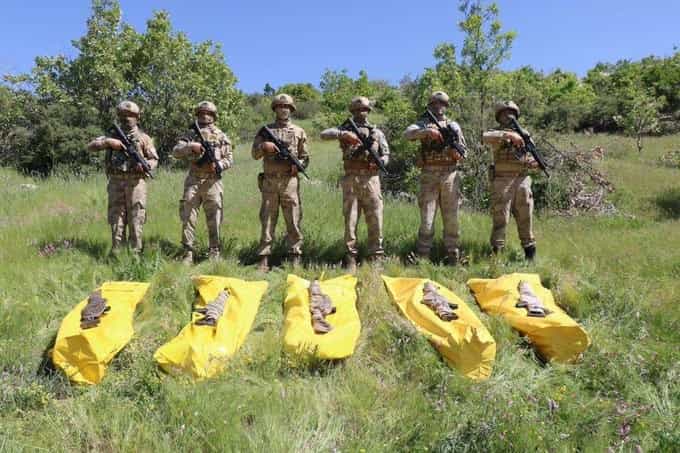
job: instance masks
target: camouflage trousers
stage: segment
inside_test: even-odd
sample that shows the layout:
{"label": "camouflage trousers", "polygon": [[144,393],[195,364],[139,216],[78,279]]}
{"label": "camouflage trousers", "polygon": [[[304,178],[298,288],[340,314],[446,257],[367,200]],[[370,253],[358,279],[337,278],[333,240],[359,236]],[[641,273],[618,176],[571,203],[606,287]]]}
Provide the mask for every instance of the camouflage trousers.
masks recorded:
{"label": "camouflage trousers", "polygon": [[141,177],[134,175],[109,175],[107,190],[108,194],[108,222],[111,228],[112,238],[112,248],[118,248],[126,239],[126,227],[128,231],[130,246],[136,251],[142,251],[142,238],[143,226],[146,221],[146,204],[147,192],[146,181]]}
{"label": "camouflage trousers", "polygon": [[420,192],[418,196],[418,202],[420,210],[421,220],[416,247],[418,254],[429,255],[431,250],[435,232],[434,221],[438,207],[442,215],[444,245],[447,253],[453,253],[458,249],[459,231],[458,211],[462,200],[460,191],[461,173],[446,167],[441,169],[424,169],[420,177]]}
{"label": "camouflage trousers", "polygon": [[220,228],[223,218],[223,188],[222,181],[213,176],[209,177],[201,177],[190,174],[185,178],[183,195],[179,207],[179,213],[182,226],[181,241],[185,249],[192,250],[194,245],[196,224],[198,219],[198,211],[202,205],[205,213],[209,239],[209,247],[213,249],[220,247]]}
{"label": "camouflage trousers", "polygon": [[357,225],[362,212],[365,216],[368,233],[368,256],[375,256],[384,255],[383,242],[383,198],[381,192],[381,183],[378,175],[369,174],[365,175],[353,174],[347,174],[342,178],[343,202],[343,212],[345,223],[345,232],[344,236],[347,252],[355,257],[358,253],[357,242]]}
{"label": "camouflage trousers", "polygon": [[521,243],[524,248],[535,245],[535,238],[533,232],[533,196],[531,188],[531,177],[524,175],[517,176],[496,176],[491,183],[491,207],[493,226],[490,240],[492,247],[502,248],[505,244],[506,228],[509,222],[511,212],[515,218]]}
{"label": "camouflage trousers", "polygon": [[258,182],[262,196],[260,214],[261,228],[261,237],[257,255],[264,256],[271,255],[276,226],[278,219],[279,209],[281,209],[286,224],[287,232],[286,241],[289,255],[302,255],[303,236],[301,230],[302,210],[299,192],[299,180],[297,176],[281,175],[264,175],[260,174]]}

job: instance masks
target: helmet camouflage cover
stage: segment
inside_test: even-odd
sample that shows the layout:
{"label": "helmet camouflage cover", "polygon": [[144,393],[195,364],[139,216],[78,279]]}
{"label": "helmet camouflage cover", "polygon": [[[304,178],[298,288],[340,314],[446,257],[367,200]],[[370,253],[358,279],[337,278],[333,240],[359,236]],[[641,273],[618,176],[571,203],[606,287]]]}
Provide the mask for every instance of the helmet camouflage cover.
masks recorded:
{"label": "helmet camouflage cover", "polygon": [[356,110],[363,109],[368,109],[370,112],[372,109],[370,100],[364,96],[355,96],[351,101],[348,107],[349,111],[352,112]]}
{"label": "helmet camouflage cover", "polygon": [[514,111],[516,117],[519,118],[520,114],[520,110],[516,103],[512,101],[503,101],[505,102],[498,103],[495,108],[495,117],[498,122],[499,120],[500,114],[505,111],[509,110]]}
{"label": "helmet camouflage cover", "polygon": [[449,97],[445,92],[441,91],[436,91],[431,94],[428,104],[429,105],[437,101],[441,102],[448,106],[450,98]]}
{"label": "helmet camouflage cover", "polygon": [[208,112],[214,116],[217,116],[217,109],[214,103],[213,103],[209,101],[203,101],[198,104],[197,105],[195,109],[195,113],[197,116],[199,112],[202,111]]}
{"label": "helmet camouflage cover", "polygon": [[289,95],[284,93],[280,93],[282,94],[275,95],[272,100],[271,105],[271,110],[275,110],[277,106],[282,105],[288,105],[294,112],[296,109],[293,98]]}
{"label": "helmet camouflage cover", "polygon": [[140,114],[140,110],[139,106],[135,103],[131,101],[126,100],[118,104],[117,109],[117,114],[126,113],[130,113],[138,117]]}

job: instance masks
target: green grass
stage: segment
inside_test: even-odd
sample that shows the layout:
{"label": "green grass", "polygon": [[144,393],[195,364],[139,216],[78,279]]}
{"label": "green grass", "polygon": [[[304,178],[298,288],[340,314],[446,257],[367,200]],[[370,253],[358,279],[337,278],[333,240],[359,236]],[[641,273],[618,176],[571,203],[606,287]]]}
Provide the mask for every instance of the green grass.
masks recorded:
{"label": "green grass", "polygon": [[[562,218],[543,213],[537,219],[539,260],[529,267],[523,263],[514,227],[510,228],[510,250],[498,264],[487,260],[490,218],[483,213],[465,212],[461,219],[464,250],[470,255],[470,265],[453,269],[432,262],[404,268],[400,258],[413,247],[419,219],[417,206],[388,198],[385,215],[386,248],[391,257],[384,272],[393,276],[426,276],[449,286],[479,313],[464,284],[469,277],[492,277],[519,270],[539,273],[562,307],[586,327],[594,342],[580,364],[569,366],[540,364],[528,344],[500,320],[480,314],[499,345],[493,375],[487,382],[473,383],[456,374],[391,305],[377,272],[369,267],[360,267],[359,310],[364,325],[356,354],[340,364],[304,363],[282,354],[280,336],[287,267],[279,267],[265,277],[271,283],[248,339],[221,377],[197,384],[163,375],[151,359],[156,348],[174,336],[188,320],[193,294],[189,276],[196,274],[215,274],[262,280],[251,264],[259,236],[257,174],[259,166],[242,147],[236,153],[236,169],[225,174],[225,217],[223,237],[226,260],[185,269],[175,259],[180,252],[178,206],[184,174],[161,171],[151,185],[143,258],[123,255],[117,264],[106,259],[109,245],[104,177],[59,177],[33,181],[8,170],[0,170],[0,387],[0,451],[338,451],[606,451],[632,451],[638,444],[646,451],[677,451],[680,447],[680,311],[680,220],[680,170],[659,166],[657,158],[677,143],[678,136],[648,140],[641,156],[629,140],[614,136],[574,137],[583,146],[603,144],[608,151],[602,165],[618,189],[613,198],[620,212],[617,216]],[[100,283],[117,278],[151,281],[151,288],[135,319],[136,338],[112,361],[105,379],[98,387],[73,387],[43,359],[65,314]],[[338,265],[343,255],[339,155],[335,145],[312,142],[312,182],[303,182],[304,230],[306,237],[305,277],[341,275]],[[201,219],[199,236],[202,253],[206,252],[205,222]],[[279,261],[286,248],[278,240],[275,259]],[[20,188],[26,182],[38,185],[36,190]]]}

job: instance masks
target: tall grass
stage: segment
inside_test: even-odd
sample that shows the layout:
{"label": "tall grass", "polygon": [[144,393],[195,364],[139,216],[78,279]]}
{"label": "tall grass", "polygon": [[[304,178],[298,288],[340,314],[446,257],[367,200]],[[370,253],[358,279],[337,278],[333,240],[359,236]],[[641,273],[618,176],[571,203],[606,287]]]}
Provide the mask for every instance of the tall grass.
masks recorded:
{"label": "tall grass", "polygon": [[[514,228],[509,228],[509,251],[498,263],[488,260],[490,220],[486,214],[466,211],[461,219],[463,246],[470,259],[469,266],[453,268],[440,265],[441,242],[432,262],[404,268],[401,258],[413,247],[419,219],[416,205],[387,198],[385,217],[386,249],[390,257],[383,272],[392,276],[427,276],[450,287],[478,312],[464,284],[469,277],[493,277],[513,271],[538,272],[564,308],[585,326],[594,341],[581,363],[572,366],[542,365],[529,346],[501,320],[479,314],[498,342],[498,356],[490,381],[473,384],[448,367],[431,346],[394,310],[375,268],[360,266],[359,307],[363,328],[356,355],[338,364],[306,363],[282,354],[280,336],[287,265],[263,276],[251,265],[259,235],[257,177],[259,166],[244,147],[236,151],[236,169],[225,174],[224,260],[185,268],[178,263],[180,229],[178,209],[183,173],[162,171],[150,185],[144,254],[139,258],[124,253],[117,262],[108,260],[105,178],[64,176],[36,181],[0,169],[0,346],[0,451],[163,451],[167,450],[210,451],[606,451],[630,451],[638,445],[645,451],[677,451],[680,447],[680,327],[679,322],[680,224],[673,212],[680,183],[680,171],[655,164],[679,137],[650,139],[642,156],[635,151],[632,141],[615,136],[575,137],[584,147],[604,144],[608,152],[602,164],[618,188],[614,199],[620,212],[617,216],[563,218],[544,213],[537,220],[539,259],[533,266],[524,264]],[[190,275],[215,274],[251,279],[266,279],[270,284],[248,340],[219,378],[197,384],[163,375],[151,361],[154,350],[175,335],[188,320],[193,296]],[[135,319],[136,336],[111,364],[103,384],[90,388],[73,387],[44,360],[64,315],[100,283],[116,279],[151,281],[150,290]],[[343,255],[339,152],[333,144],[312,143],[311,182],[303,182],[305,266],[299,273],[306,278],[343,274],[338,265]],[[208,242],[203,218],[198,226],[200,248],[205,255]],[[286,251],[279,239],[275,261]]]}

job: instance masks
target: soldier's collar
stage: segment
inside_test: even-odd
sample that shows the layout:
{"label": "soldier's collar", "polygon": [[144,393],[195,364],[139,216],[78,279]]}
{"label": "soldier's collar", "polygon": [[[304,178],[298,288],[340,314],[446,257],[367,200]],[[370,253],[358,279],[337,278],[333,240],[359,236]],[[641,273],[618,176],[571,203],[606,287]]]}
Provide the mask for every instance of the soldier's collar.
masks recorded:
{"label": "soldier's collar", "polygon": [[284,121],[276,119],[274,124],[278,127],[289,127],[292,123],[290,119]]}

